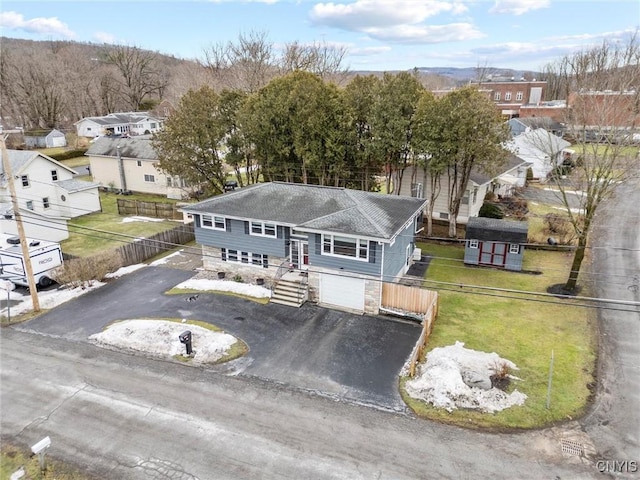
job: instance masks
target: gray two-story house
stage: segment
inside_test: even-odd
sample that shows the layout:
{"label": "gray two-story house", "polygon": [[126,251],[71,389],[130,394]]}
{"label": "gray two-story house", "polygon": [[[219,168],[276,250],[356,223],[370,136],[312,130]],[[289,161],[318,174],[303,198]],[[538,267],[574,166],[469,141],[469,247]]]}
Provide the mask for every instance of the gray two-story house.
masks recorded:
{"label": "gray two-story house", "polygon": [[305,293],[305,298],[319,304],[356,312],[378,314],[382,282],[393,282],[406,273],[412,261],[416,234],[422,227],[422,215],[427,202],[423,199],[359,191],[342,188],[273,182],[258,184],[211,198],[183,209],[194,218],[196,241],[203,247],[203,265],[207,269],[255,277],[257,273],[277,286],[284,272],[295,272]]}

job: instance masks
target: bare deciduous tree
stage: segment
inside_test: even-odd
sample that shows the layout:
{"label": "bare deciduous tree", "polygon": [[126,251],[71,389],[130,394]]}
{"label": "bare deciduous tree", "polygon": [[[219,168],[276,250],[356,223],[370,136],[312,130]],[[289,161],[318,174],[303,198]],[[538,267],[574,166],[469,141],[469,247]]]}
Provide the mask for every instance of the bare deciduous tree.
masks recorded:
{"label": "bare deciduous tree", "polygon": [[157,59],[154,53],[130,46],[115,46],[107,55],[106,59],[107,63],[115,66],[120,75],[117,80],[121,88],[121,93],[127,100],[130,110],[137,111],[148,97],[155,97],[159,98],[162,91],[169,81],[161,73],[157,66]]}
{"label": "bare deciduous tree", "polygon": [[[568,134],[576,143],[572,148],[575,152],[571,162],[574,168],[570,175],[552,175],[556,188],[575,233],[577,244],[570,273],[564,288],[568,292],[576,291],[579,272],[583,261],[593,220],[599,205],[614,195],[616,186],[639,175],[637,138],[640,121],[640,48],[637,32],[624,43],[605,42],[601,45],[565,57],[555,64],[547,67],[547,71],[566,81],[570,92],[566,120]],[[545,144],[538,147],[545,150]]]}

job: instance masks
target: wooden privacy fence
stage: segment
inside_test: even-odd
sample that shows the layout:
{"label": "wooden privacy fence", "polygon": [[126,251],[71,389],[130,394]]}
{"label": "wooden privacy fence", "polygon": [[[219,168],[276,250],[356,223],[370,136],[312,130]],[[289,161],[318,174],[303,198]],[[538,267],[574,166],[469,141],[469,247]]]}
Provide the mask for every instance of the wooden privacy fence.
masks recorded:
{"label": "wooden privacy fence", "polygon": [[382,309],[397,310],[404,312],[416,313],[421,315],[427,312],[437,296],[436,292],[416,287],[409,286],[397,283],[389,283],[385,282],[382,286],[382,292],[381,305]]}
{"label": "wooden privacy fence", "polygon": [[423,353],[438,313],[438,293],[417,287],[393,283],[383,283],[382,288],[382,292],[381,309],[399,313],[409,314],[408,316],[421,318],[422,326],[422,332],[409,360],[409,374],[412,378],[415,374],[417,364]]}
{"label": "wooden privacy fence", "polygon": [[116,253],[121,259],[122,267],[137,264],[157,255],[168,251],[174,248],[176,244],[182,245],[194,240],[194,231],[193,224],[184,224],[170,230],[164,231],[153,235],[116,248]]}
{"label": "wooden privacy fence", "polygon": [[172,203],[148,202],[137,200],[118,198],[117,203],[118,213],[123,216],[132,215],[171,219],[178,220],[183,219],[183,214],[178,211],[178,206]]}

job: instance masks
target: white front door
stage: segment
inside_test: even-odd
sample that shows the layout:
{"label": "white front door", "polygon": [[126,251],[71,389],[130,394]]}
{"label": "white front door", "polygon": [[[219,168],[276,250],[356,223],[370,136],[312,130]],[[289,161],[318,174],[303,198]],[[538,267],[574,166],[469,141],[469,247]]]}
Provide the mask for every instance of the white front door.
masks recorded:
{"label": "white front door", "polygon": [[301,270],[307,270],[309,261],[309,248],[308,241],[304,240],[291,240],[290,247],[290,260],[294,267]]}

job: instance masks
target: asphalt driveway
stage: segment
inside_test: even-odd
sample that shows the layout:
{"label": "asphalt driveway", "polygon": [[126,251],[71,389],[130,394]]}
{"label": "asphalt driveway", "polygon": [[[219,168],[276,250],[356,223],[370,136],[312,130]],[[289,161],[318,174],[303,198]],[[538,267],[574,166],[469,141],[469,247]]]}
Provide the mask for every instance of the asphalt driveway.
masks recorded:
{"label": "asphalt driveway", "polygon": [[[196,302],[185,302],[187,295],[164,295],[165,291],[194,275],[192,271],[155,266],[138,270],[58,307],[47,313],[13,328],[85,342],[90,334],[97,333],[112,321],[139,318],[182,318],[202,320],[216,325],[246,342],[251,350],[246,356],[229,363],[212,367],[226,374],[251,376],[350,401],[392,410],[404,410],[405,406],[398,393],[398,374],[421,333],[418,325],[385,317],[353,315],[308,304],[299,309],[275,304],[263,305],[233,296],[201,293]],[[197,337],[193,346],[197,349]]]}

